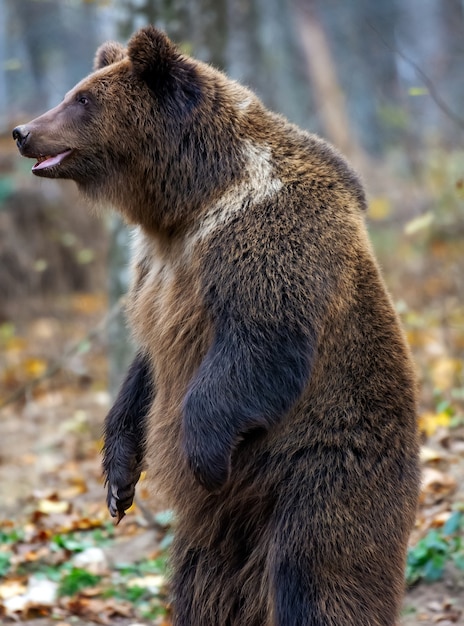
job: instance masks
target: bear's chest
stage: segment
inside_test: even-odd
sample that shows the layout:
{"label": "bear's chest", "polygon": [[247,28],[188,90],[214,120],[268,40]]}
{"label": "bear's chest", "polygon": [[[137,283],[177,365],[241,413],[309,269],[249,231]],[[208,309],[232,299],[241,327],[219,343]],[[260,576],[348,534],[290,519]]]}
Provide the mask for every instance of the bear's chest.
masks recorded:
{"label": "bear's chest", "polygon": [[128,301],[128,317],[139,345],[146,349],[154,362],[157,380],[164,378],[167,384],[174,377],[179,378],[180,369],[185,371],[186,378],[191,376],[205,352],[211,334],[201,293],[201,282],[197,264],[192,257],[184,254],[181,247],[166,250],[157,241],[141,237],[137,243],[134,255],[134,274]]}

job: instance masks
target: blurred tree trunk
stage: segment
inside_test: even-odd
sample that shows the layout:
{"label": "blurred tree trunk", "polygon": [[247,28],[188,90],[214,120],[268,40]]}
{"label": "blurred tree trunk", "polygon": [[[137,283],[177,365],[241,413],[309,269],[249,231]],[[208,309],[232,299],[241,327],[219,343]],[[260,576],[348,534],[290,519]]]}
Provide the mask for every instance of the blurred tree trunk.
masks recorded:
{"label": "blurred tree trunk", "polygon": [[440,107],[420,75],[414,67],[413,63],[425,74],[439,97],[456,116],[461,118],[462,104],[463,83],[462,78],[462,56],[458,53],[463,51],[464,4],[456,0],[440,3],[433,0],[422,0],[420,10],[417,12],[417,4],[411,0],[404,0],[401,5],[401,19],[397,31],[397,46],[402,55],[399,61],[401,79],[407,93],[410,89],[423,88],[422,97],[409,97],[405,103],[410,114],[412,135],[416,138],[426,129],[429,137],[437,138],[446,128],[449,137],[455,137],[459,127],[446,112]]}
{"label": "blurred tree trunk", "polygon": [[0,132],[4,132],[6,130],[7,120],[8,100],[7,96],[6,75],[4,68],[6,68],[7,55],[6,38],[7,22],[8,24],[7,15],[7,8],[5,4],[5,0],[0,0]]}
{"label": "blurred tree trunk", "polygon": [[[398,0],[392,0],[385,2],[370,0],[353,0],[349,2],[339,2],[339,0],[312,0],[311,5],[325,32],[330,34],[330,47],[340,84],[345,96],[349,119],[363,147],[372,153],[378,154],[384,149],[387,138],[391,138],[396,129],[387,122],[397,114],[400,106],[396,60],[394,53],[388,46],[393,44],[399,17]],[[301,6],[309,6],[305,0],[300,0]]]}
{"label": "blurred tree trunk", "polygon": [[63,2],[59,0],[1,0],[5,15],[1,22],[3,31],[1,41],[8,54],[8,71],[3,75],[6,82],[6,96],[11,109],[32,115],[56,105],[62,98],[65,92],[90,71],[97,38],[97,5],[93,2]]}
{"label": "blurred tree trunk", "polygon": [[230,76],[251,87],[263,100],[266,106],[275,111],[283,114],[293,122],[309,128],[312,124],[310,95],[304,67],[303,53],[299,43],[292,15],[292,10],[287,0],[253,0],[249,2],[233,0],[226,0],[227,10],[227,29],[225,41],[225,57],[224,68]]}
{"label": "blurred tree trunk", "polygon": [[[441,90],[448,101],[454,112],[458,113],[462,118],[462,104],[464,100],[464,82],[462,78],[464,43],[463,44],[464,22],[464,1],[455,0],[454,1],[443,3],[442,7],[444,26],[444,38],[447,48],[447,53],[443,61],[445,66],[443,70],[444,77],[443,86]],[[450,120],[444,120],[446,136],[448,140],[456,139],[456,125]],[[462,133],[460,133],[461,146],[462,144]],[[436,86],[440,89],[440,84]]]}
{"label": "blurred tree trunk", "polygon": [[20,34],[20,40],[24,47],[26,62],[29,68],[34,98],[46,110],[49,105],[49,90],[44,77],[46,73],[47,57],[51,54],[54,46],[53,39],[53,33],[54,15],[57,8],[53,3],[38,2],[33,0],[23,0],[14,3],[9,2],[18,24],[18,30]]}
{"label": "blurred tree trunk", "polygon": [[298,24],[307,63],[309,75],[314,92],[314,96],[324,129],[324,135],[362,170],[365,161],[361,147],[351,131],[349,118],[344,93],[338,80],[335,64],[325,32],[315,12],[304,3],[300,2],[296,8],[297,14],[296,20]]}

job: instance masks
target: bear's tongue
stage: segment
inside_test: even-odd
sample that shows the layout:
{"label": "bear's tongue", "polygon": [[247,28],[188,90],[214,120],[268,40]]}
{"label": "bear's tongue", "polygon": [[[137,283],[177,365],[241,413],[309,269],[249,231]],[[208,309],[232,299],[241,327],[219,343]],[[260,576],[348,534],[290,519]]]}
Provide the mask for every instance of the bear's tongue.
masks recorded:
{"label": "bear's tongue", "polygon": [[67,150],[54,156],[48,156],[38,157],[37,163],[33,166],[32,170],[39,170],[51,167],[57,165],[67,156],[71,153],[71,150]]}

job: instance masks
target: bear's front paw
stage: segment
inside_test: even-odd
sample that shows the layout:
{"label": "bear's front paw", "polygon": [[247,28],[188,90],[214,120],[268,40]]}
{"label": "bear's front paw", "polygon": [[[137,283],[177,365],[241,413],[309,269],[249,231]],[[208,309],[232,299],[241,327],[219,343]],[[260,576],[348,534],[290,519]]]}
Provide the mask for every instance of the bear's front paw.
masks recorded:
{"label": "bear's front paw", "polygon": [[125,511],[132,505],[135,493],[135,487],[138,477],[136,481],[122,487],[110,482],[107,485],[107,506],[112,517],[116,518],[116,524],[118,524],[125,515]]}
{"label": "bear's front paw", "polygon": [[200,376],[200,380],[193,384],[186,396],[184,403],[183,428],[183,446],[187,462],[197,481],[208,491],[215,492],[222,488],[228,480],[230,475],[232,454],[237,438],[235,425],[229,414],[220,403],[214,401],[217,395],[223,395],[221,391],[215,390],[214,377],[210,380]]}
{"label": "bear's front paw", "polygon": [[135,493],[135,488],[141,474],[142,466],[142,462],[137,456],[121,446],[116,447],[116,454],[114,448],[108,446],[104,457],[103,464],[104,474],[106,479],[107,491],[107,506],[112,517],[116,518],[116,523],[119,523],[124,516],[127,509],[132,505]]}
{"label": "bear's front paw", "polygon": [[228,445],[221,441],[217,440],[212,441],[211,435],[208,441],[198,442],[187,436],[185,443],[185,450],[188,464],[196,479],[203,487],[209,491],[214,492],[220,490],[228,480],[231,469],[231,449]]}

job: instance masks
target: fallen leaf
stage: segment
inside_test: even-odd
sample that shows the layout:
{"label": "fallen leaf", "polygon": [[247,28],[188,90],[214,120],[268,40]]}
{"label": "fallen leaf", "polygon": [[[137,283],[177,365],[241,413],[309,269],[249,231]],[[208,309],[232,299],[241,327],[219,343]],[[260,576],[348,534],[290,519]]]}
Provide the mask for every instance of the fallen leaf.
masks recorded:
{"label": "fallen leaf", "polygon": [[6,615],[14,619],[19,615],[27,616],[31,611],[36,611],[42,614],[47,614],[50,608],[54,606],[57,599],[58,583],[47,579],[31,576],[26,587],[22,585],[16,588],[17,593],[6,598],[2,603]]}
{"label": "fallen leaf", "polygon": [[418,424],[421,431],[425,433],[427,437],[432,436],[437,430],[440,427],[449,428],[451,418],[449,414],[445,412],[437,413],[429,412],[425,412],[419,416]]}
{"label": "fallen leaf", "polygon": [[416,234],[416,233],[429,227],[433,223],[434,219],[434,214],[431,212],[427,212],[413,219],[407,223],[404,229],[405,234],[410,235]]}
{"label": "fallen leaf", "polygon": [[71,509],[71,503],[64,501],[60,501],[48,499],[43,499],[38,502],[37,506],[37,510],[41,513],[48,515],[50,514],[63,513],[68,513]]}
{"label": "fallen leaf", "polygon": [[0,585],[0,599],[4,600],[24,594],[26,590],[27,586],[23,581],[17,580],[8,580]]}
{"label": "fallen leaf", "polygon": [[422,463],[426,463],[437,462],[441,461],[444,457],[443,458],[443,454],[432,448],[427,446],[422,446],[420,452],[420,459]]}
{"label": "fallen leaf", "polygon": [[456,480],[450,475],[430,467],[424,467],[422,474],[422,485],[420,499],[421,504],[425,504],[430,505],[440,501],[453,493],[456,489]]}
{"label": "fallen leaf", "polygon": [[131,579],[127,582],[127,586],[131,588],[136,587],[150,590],[153,593],[158,593],[161,588],[165,585],[166,581],[165,577],[161,575],[147,575],[147,576],[136,578]]}
{"label": "fallen leaf", "polygon": [[72,560],[73,563],[76,567],[84,569],[95,575],[102,575],[108,571],[108,563],[105,554],[101,548],[97,547],[90,547],[75,555]]}
{"label": "fallen leaf", "polygon": [[134,610],[131,604],[127,602],[119,601],[112,599],[108,599],[86,598],[81,595],[76,598],[64,599],[62,605],[74,614],[81,617],[92,620],[105,626],[110,625],[113,617],[124,617],[128,618],[133,616]]}
{"label": "fallen leaf", "polygon": [[48,366],[47,362],[43,359],[30,357],[26,359],[23,363],[23,367],[26,374],[29,378],[35,378],[39,377],[44,374]]}

